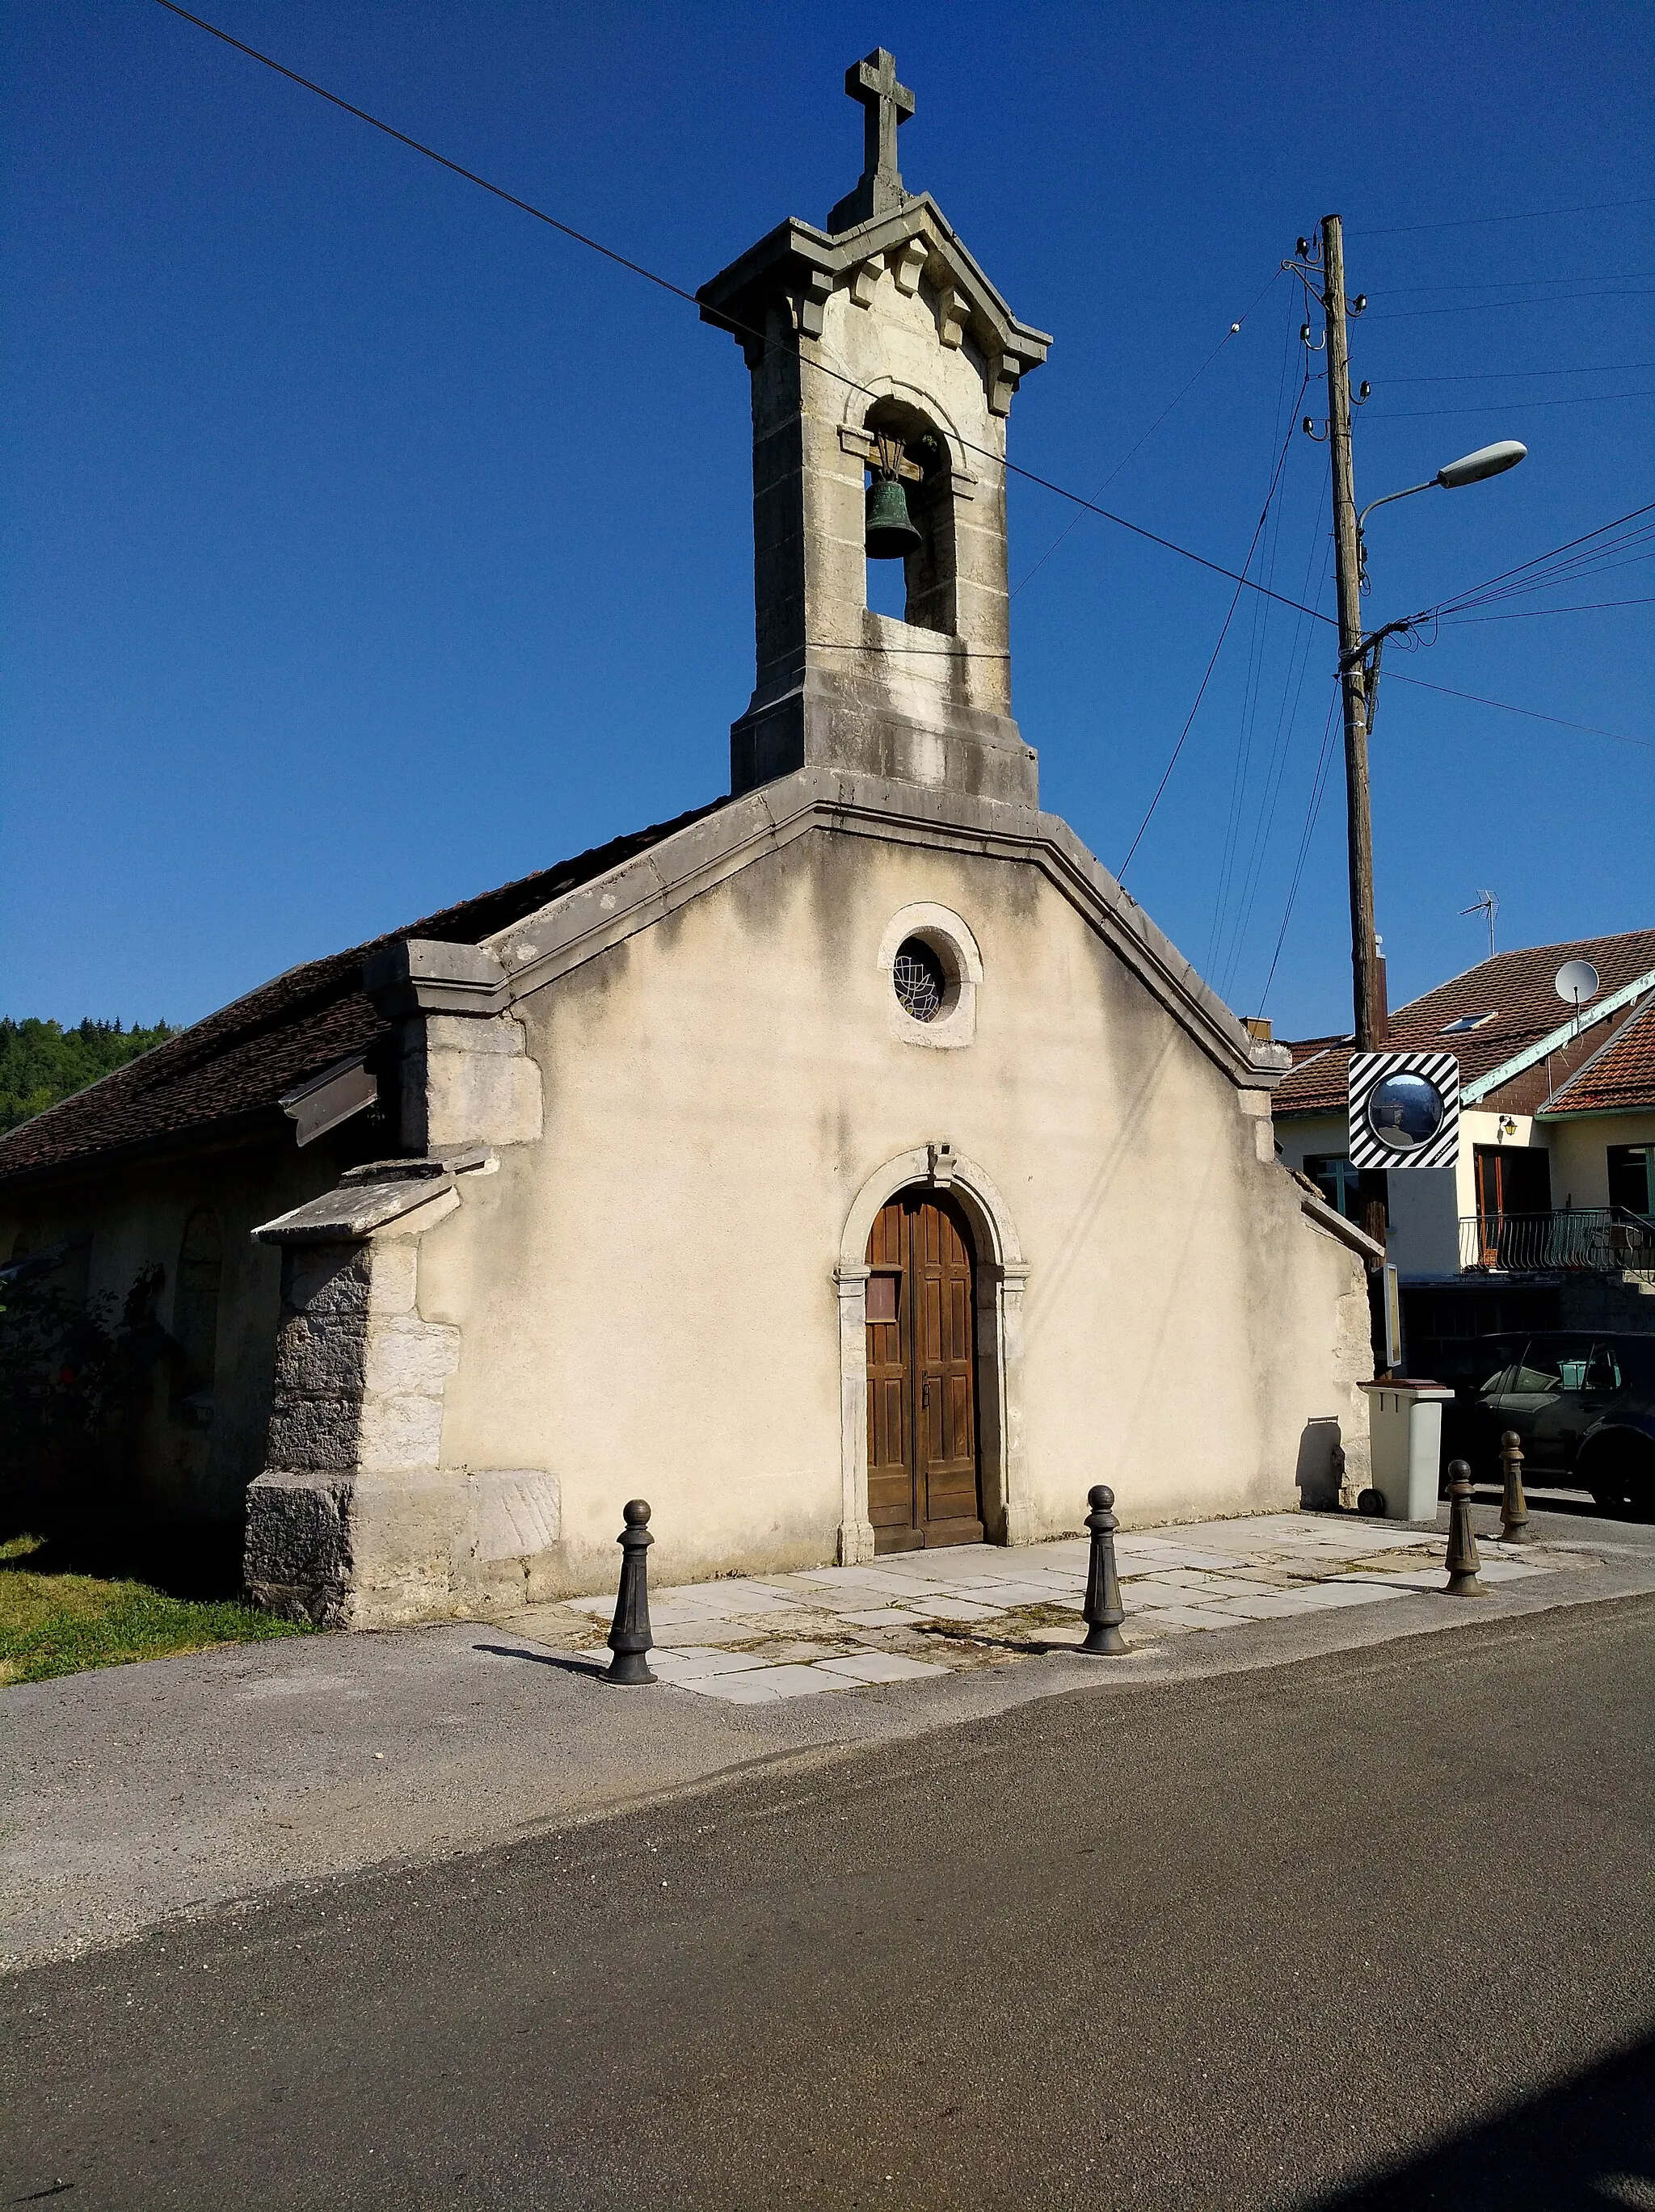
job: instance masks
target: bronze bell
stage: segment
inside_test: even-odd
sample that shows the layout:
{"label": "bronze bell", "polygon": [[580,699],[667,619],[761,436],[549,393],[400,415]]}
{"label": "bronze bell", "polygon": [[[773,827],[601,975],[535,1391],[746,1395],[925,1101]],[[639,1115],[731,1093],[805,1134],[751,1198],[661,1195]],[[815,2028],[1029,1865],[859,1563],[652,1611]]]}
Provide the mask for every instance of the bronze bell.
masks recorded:
{"label": "bronze bell", "polygon": [[910,515],[904,488],[897,477],[880,474],[868,486],[866,496],[866,553],[872,559],[900,559],[917,549],[923,542]]}

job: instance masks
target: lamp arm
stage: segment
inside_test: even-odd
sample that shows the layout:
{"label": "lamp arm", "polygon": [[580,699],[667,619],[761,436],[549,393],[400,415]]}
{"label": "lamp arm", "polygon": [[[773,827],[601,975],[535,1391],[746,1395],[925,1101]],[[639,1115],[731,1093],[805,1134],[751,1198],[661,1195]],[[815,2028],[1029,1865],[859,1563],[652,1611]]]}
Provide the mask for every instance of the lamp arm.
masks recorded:
{"label": "lamp arm", "polygon": [[1367,518],[1378,507],[1435,487],[1438,481],[1434,478],[1384,496],[1372,501],[1360,512],[1357,523],[1358,532],[1361,532]]}

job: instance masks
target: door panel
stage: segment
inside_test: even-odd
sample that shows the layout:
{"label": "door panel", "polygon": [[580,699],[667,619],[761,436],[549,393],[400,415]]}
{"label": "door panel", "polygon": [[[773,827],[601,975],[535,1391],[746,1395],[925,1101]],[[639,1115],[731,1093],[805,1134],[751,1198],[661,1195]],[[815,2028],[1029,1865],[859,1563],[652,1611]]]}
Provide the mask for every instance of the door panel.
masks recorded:
{"label": "door panel", "polygon": [[[888,1203],[876,1222],[867,1255],[872,1269],[867,1345],[869,1400],[869,1510],[879,1551],[982,1540],[976,1413],[974,1261],[967,1226],[954,1201],[940,1194],[908,1191]],[[895,1320],[872,1318],[892,1306],[890,1291],[872,1286],[889,1273],[895,1277]]]}
{"label": "door panel", "polygon": [[[867,1329],[869,1516],[879,1547],[899,1547],[896,1538],[914,1527],[910,1366],[906,1340],[911,1325],[911,1301],[906,1261],[907,1228],[900,1199],[884,1206],[870,1236],[867,1261],[877,1273],[870,1283],[869,1313],[889,1310],[891,1319],[869,1320]],[[885,1295],[874,1294],[875,1281]]]}

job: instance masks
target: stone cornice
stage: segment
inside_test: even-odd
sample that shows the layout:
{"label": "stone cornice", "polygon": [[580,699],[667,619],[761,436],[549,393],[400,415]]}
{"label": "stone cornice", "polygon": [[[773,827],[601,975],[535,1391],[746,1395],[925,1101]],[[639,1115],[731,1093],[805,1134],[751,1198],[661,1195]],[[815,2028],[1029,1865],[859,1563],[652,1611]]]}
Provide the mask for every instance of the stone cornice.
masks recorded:
{"label": "stone cornice", "polygon": [[978,346],[1006,402],[994,411],[1004,413],[1019,378],[1045,361],[1051,336],[1019,321],[928,193],[907,199],[902,209],[834,235],[794,218],[785,221],[698,290],[697,297],[703,319],[736,335],[751,362],[764,343],[768,308],[779,297],[789,301],[796,330],[806,339],[821,336],[823,304],[833,289],[849,286],[863,305],[867,272],[889,266],[901,289],[912,293],[922,281],[949,298],[950,315]]}
{"label": "stone cornice", "polygon": [[392,1019],[417,1012],[445,1012],[487,1018],[501,1011],[507,1002],[504,975],[491,955],[475,945],[410,937],[383,945],[363,963],[363,988],[380,1012]]}
{"label": "stone cornice", "polygon": [[823,769],[805,769],[758,788],[484,942],[505,970],[507,1001],[526,997],[720,884],[757,860],[818,827],[1035,866],[1066,896],[1140,981],[1238,1088],[1271,1091],[1288,1070],[1283,1048],[1253,1043],[1238,1018],[1059,817]]}

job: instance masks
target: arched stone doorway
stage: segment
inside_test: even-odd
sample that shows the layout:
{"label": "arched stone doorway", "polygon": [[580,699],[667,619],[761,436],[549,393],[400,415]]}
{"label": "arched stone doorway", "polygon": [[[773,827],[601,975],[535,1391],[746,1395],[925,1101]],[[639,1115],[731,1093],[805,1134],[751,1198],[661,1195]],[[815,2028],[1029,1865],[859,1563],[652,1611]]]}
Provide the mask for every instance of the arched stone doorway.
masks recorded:
{"label": "arched stone doorway", "polygon": [[[869,1262],[877,1227],[886,1205],[905,1194],[946,1198],[968,1236],[977,1515],[987,1540],[1013,1544],[1031,1540],[1035,1529],[1028,1500],[1024,1442],[1022,1310],[1027,1273],[1014,1224],[997,1188],[983,1170],[944,1140],[914,1149],[888,1161],[866,1181],[845,1218],[835,1277],[840,1322],[843,1503],[837,1553],[843,1565],[871,1559],[880,1547],[870,1515],[869,1289],[879,1270]],[[890,1346],[874,1340],[875,1358]]]}
{"label": "arched stone doorway", "polygon": [[949,1191],[914,1185],[887,1199],[874,1222],[867,1247],[867,1515],[879,1553],[983,1540],[984,1531],[981,1504],[976,1342],[976,1257],[971,1229],[960,1204]]}

